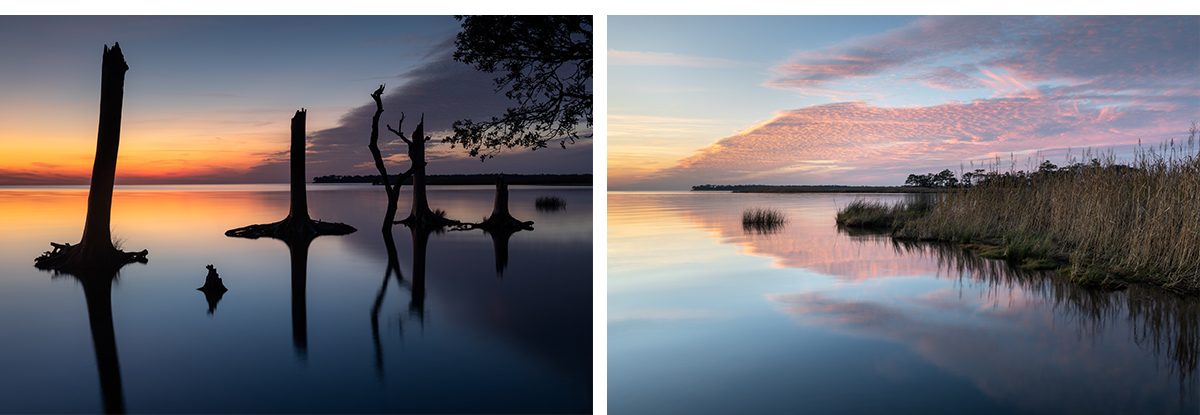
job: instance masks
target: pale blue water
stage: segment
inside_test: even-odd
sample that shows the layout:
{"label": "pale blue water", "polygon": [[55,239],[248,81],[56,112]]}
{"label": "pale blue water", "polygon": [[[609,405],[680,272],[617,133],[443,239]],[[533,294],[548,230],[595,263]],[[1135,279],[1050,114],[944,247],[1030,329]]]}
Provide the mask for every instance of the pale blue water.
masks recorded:
{"label": "pale blue water", "polygon": [[[898,200],[903,196],[824,194],[764,195],[705,192],[648,193],[611,191],[608,195],[608,409],[613,414],[800,413],[819,414],[894,413],[1200,413],[1197,362],[1200,346],[1197,299],[1164,295],[1154,288],[1136,287],[1113,293],[1082,290],[1052,273],[1023,271],[1004,262],[980,258],[952,244],[899,244],[886,237],[840,233],[833,222],[836,208],[858,198]],[[780,209],[790,220],[780,232],[765,235],[743,230],[739,221],[743,209],[760,206]]]}

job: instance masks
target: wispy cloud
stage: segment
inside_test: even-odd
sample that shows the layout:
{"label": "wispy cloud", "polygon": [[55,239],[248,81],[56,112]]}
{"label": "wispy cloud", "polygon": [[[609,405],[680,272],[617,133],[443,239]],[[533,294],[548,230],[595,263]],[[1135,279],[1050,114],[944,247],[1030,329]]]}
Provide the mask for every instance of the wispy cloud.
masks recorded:
{"label": "wispy cloud", "polygon": [[[1178,137],[1200,113],[1200,37],[1200,16],[1123,17],[929,17],[876,36],[855,39],[818,50],[802,51],[773,69],[777,76],[763,85],[814,95],[831,96],[844,102],[777,112],[776,117],[756,128],[721,139],[679,161],[677,165],[650,175],[660,184],[743,182],[778,183],[842,183],[901,184],[906,174],[940,170],[995,156],[1048,149],[1111,146]],[[901,89],[922,86],[976,95],[970,99],[923,106],[891,107],[866,98],[877,98],[881,87]],[[828,160],[833,164],[813,165],[810,160]]]}
{"label": "wispy cloud", "polygon": [[695,67],[728,67],[751,66],[756,63],[738,61],[720,58],[693,56],[670,53],[627,51],[622,51],[609,49],[608,53],[609,65],[640,66],[672,66]]}
{"label": "wispy cloud", "polygon": [[[1174,92],[1195,91],[1197,80],[1195,69],[1200,62],[1200,47],[1196,47],[1200,16],[1009,17],[981,16],[957,17],[945,16],[922,19],[911,25],[875,36],[857,39],[818,50],[803,51],[773,69],[778,75],[764,85],[801,91],[826,89],[849,80],[887,76],[902,72],[912,73],[906,80],[959,89],[979,87],[978,83],[990,81],[1005,86],[1047,83],[1043,93],[1065,97],[1084,91],[1102,94],[1117,94],[1132,88],[1161,90]],[[973,62],[962,68],[979,68],[980,74],[973,74],[945,66],[946,61]],[[1000,71],[1009,76],[997,76]]]}

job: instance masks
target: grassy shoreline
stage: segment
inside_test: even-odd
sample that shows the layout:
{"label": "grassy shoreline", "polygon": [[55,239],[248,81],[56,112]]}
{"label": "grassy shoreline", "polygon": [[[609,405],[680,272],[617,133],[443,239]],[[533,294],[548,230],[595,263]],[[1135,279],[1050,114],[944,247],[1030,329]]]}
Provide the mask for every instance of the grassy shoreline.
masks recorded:
{"label": "grassy shoreline", "polygon": [[1130,166],[1118,165],[1110,154],[1069,172],[995,175],[1001,179],[969,188],[959,188],[933,196],[937,201],[931,205],[919,203],[884,204],[857,201],[838,210],[837,224],[848,227],[882,229],[899,239],[950,241],[981,252],[981,256],[1022,262],[1025,268],[1056,269],[1078,284],[1117,290],[1132,282],[1150,283],[1181,294],[1200,295],[1200,152],[1193,150],[1195,132],[1186,147],[1161,146],[1159,150],[1140,150]]}

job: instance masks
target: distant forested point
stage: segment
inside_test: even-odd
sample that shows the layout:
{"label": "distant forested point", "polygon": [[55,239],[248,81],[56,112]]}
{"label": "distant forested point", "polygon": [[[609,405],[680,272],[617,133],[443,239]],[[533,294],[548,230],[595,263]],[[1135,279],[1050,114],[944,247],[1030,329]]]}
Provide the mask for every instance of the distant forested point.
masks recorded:
{"label": "distant forested point", "polygon": [[1102,163],[1101,159],[1093,158],[1086,162],[1078,162],[1065,166],[1058,166],[1048,160],[1044,161],[1037,166],[1037,170],[1027,172],[1023,170],[1002,172],[993,170],[989,171],[982,168],[964,172],[957,178],[953,171],[947,169],[937,173],[930,173],[922,175],[910,174],[907,178],[904,187],[913,188],[933,188],[937,189],[966,188],[993,183],[1005,183],[1009,185],[1044,179],[1060,179],[1099,169],[1103,170],[1132,171],[1138,168],[1125,165],[1117,164],[1111,160]]}
{"label": "distant forested point", "polygon": [[769,187],[766,185],[721,185],[706,184],[700,185],[692,186],[692,191],[728,191],[741,190],[762,187]]}
{"label": "distant forested point", "polygon": [[[505,183],[511,185],[569,185],[592,186],[592,174],[503,174]],[[426,175],[426,185],[494,185],[501,174],[454,174],[452,175]],[[382,184],[380,175],[328,175],[313,177],[313,183],[363,183]],[[388,175],[390,180],[395,181],[400,175]],[[411,177],[403,182],[407,185],[412,183]]]}

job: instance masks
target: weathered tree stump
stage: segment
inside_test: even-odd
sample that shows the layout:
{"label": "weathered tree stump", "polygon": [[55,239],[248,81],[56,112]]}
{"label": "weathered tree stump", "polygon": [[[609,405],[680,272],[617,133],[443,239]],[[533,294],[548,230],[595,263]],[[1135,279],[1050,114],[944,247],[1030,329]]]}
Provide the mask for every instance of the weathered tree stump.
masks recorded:
{"label": "weathered tree stump", "polygon": [[81,241],[77,245],[51,243],[53,249],[35,259],[35,266],[41,269],[54,270],[79,276],[87,274],[111,275],[130,262],[146,262],[147,249],[137,252],[124,252],[113,246],[110,226],[112,199],[120,137],[120,129],[124,79],[125,72],[129,69],[117,42],[111,49],[105,46],[103,55],[100,106],[97,146],[89,191],[87,216]]}
{"label": "weathered tree stump", "polygon": [[208,273],[204,285],[197,289],[205,294],[206,300],[209,306],[207,313],[210,315],[214,313],[217,304],[228,289],[224,286],[222,281],[212,264],[206,266]]}
{"label": "weathered tree stump", "polygon": [[502,173],[497,180],[493,211],[489,217],[474,227],[492,231],[510,230],[514,231],[525,230],[533,230],[532,225],[533,221],[521,221],[515,218],[510,214],[508,206],[508,187],[504,180]]}
{"label": "weathered tree stump", "polygon": [[291,202],[289,215],[281,221],[268,224],[257,224],[229,230],[225,232],[225,236],[255,239],[262,237],[269,237],[286,240],[296,240],[325,235],[343,235],[357,231],[354,227],[341,223],[325,222],[311,219],[308,215],[305,182],[305,133],[306,111],[302,109],[297,111],[291,122],[291,160],[290,164]]}

